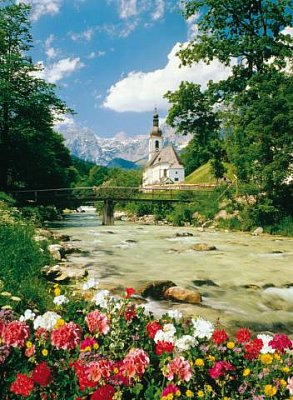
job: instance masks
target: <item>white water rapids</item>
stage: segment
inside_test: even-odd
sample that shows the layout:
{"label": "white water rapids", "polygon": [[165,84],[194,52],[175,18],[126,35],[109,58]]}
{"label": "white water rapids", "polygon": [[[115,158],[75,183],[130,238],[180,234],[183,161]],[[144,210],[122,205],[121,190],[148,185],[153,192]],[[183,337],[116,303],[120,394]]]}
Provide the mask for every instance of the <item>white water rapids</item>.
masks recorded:
{"label": "white water rapids", "polygon": [[[200,233],[195,227],[177,227],[153,225],[141,225],[119,221],[113,226],[102,226],[99,218],[92,212],[78,214],[69,214],[64,220],[49,226],[61,233],[70,235],[73,243],[84,252],[68,256],[69,261],[75,264],[82,264],[88,271],[89,277],[96,277],[100,282],[100,287],[105,288],[121,286],[139,288],[143,283],[156,280],[171,280],[178,286],[199,290],[203,298],[202,304],[197,306],[163,301],[157,302],[151,301],[150,306],[157,312],[167,309],[178,309],[188,314],[200,315],[214,322],[219,321],[224,327],[232,329],[238,326],[248,326],[258,331],[281,332],[293,334],[293,238],[266,235],[254,236],[248,233],[228,232],[208,230]],[[192,249],[195,243],[205,243],[216,246],[217,250],[200,252]],[[188,233],[194,236],[177,237],[181,233]]]}

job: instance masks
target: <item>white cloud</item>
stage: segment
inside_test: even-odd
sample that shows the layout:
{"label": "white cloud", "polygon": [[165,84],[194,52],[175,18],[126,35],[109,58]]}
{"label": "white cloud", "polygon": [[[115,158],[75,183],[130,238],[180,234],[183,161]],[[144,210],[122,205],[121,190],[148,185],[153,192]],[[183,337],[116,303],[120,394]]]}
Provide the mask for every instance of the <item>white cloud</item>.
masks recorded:
{"label": "white cloud", "polygon": [[32,7],[32,12],[31,17],[34,22],[44,15],[47,14],[53,15],[58,14],[62,4],[63,0],[17,0],[17,4],[22,3],[30,4]]}
{"label": "white cloud", "polygon": [[86,41],[90,41],[96,29],[97,28],[91,27],[80,33],[70,33],[70,36],[73,41],[81,41],[85,40]]}
{"label": "white cloud", "polygon": [[58,52],[52,45],[53,42],[55,38],[53,34],[52,34],[46,39],[45,44],[45,52],[49,59],[51,58],[55,58],[58,54]]}
{"label": "white cloud", "polygon": [[58,129],[61,127],[72,127],[76,125],[76,123],[72,115],[67,114],[65,115],[58,114],[54,114],[54,126]]}
{"label": "white cloud", "polygon": [[101,50],[97,50],[99,51],[93,51],[89,54],[88,58],[91,59],[97,58],[98,57],[102,57],[106,55],[106,52]]}
{"label": "white cloud", "polygon": [[156,9],[155,10],[152,14],[152,18],[153,20],[157,20],[161,19],[164,15],[165,7],[165,1],[163,0],[155,0],[155,5]]}
{"label": "white cloud", "polygon": [[196,13],[195,14],[188,18],[186,22],[187,23],[188,33],[188,39],[189,41],[194,39],[195,37],[199,35],[199,33],[197,21],[199,17],[199,15],[200,14]]}
{"label": "white cloud", "polygon": [[289,35],[293,37],[293,27],[287,26],[281,33],[285,35]]}
{"label": "white cloud", "polygon": [[218,81],[227,77],[231,73],[230,68],[224,66],[218,61],[214,61],[207,65],[202,62],[195,64],[190,67],[183,67],[179,68],[180,61],[176,55],[181,45],[177,43],[168,55],[168,61],[164,68],[149,72],[136,71],[131,72],[124,78],[112,85],[108,91],[108,94],[102,106],[118,112],[124,112],[129,111],[138,112],[151,111],[156,106],[161,109],[168,110],[168,104],[167,100],[163,99],[163,95],[170,90],[172,91],[177,90],[182,81],[188,81],[200,84],[204,89],[209,80]]}
{"label": "white cloud", "polygon": [[119,14],[120,18],[125,19],[135,16],[138,12],[137,7],[137,0],[120,0],[119,9]]}
{"label": "white cloud", "polygon": [[[45,80],[50,83],[55,83],[70,75],[75,71],[84,67],[84,64],[81,62],[79,57],[74,58],[66,58],[62,59],[55,63],[47,67],[44,67],[43,70],[38,73],[38,77]],[[43,63],[39,63],[40,67]]]}

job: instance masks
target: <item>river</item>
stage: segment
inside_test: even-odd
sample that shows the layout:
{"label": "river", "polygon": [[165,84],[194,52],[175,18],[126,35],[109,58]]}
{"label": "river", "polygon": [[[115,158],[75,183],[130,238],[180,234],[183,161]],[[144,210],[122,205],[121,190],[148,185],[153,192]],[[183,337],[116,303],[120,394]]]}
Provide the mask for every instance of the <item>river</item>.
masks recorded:
{"label": "river", "polygon": [[[187,314],[200,315],[214,322],[220,321],[223,326],[232,330],[239,326],[248,326],[257,331],[282,332],[293,334],[293,238],[266,235],[254,236],[248,233],[229,232],[210,230],[202,232],[193,227],[178,227],[155,225],[142,225],[121,221],[115,222],[114,226],[102,226],[101,221],[92,210],[85,213],[68,214],[63,221],[50,224],[50,228],[71,236],[71,240],[84,252],[80,254],[73,254],[68,257],[71,263],[84,265],[90,277],[99,279],[101,288],[118,287],[133,287],[137,289],[147,282],[155,280],[171,280],[179,286],[191,289],[198,289],[202,295],[203,300],[200,305],[173,303],[166,301],[150,301],[149,305],[153,311],[159,313],[167,309],[177,309]],[[217,250],[200,252],[192,249],[195,243],[206,243],[216,246]],[[183,233],[188,233],[194,236],[177,236]]]}

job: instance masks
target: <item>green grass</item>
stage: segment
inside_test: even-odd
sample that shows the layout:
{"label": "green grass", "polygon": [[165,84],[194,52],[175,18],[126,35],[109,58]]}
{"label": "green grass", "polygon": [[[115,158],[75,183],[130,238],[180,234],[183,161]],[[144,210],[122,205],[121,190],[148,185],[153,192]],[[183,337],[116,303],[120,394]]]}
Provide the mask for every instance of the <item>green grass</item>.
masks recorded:
{"label": "green grass", "polygon": [[[17,222],[5,224],[0,222],[0,277],[2,290],[10,292],[14,296],[22,298],[18,305],[21,310],[21,305],[27,304],[32,308],[36,307],[41,310],[46,308],[47,302],[49,301],[48,292],[48,286],[41,274],[41,268],[50,262],[50,258],[47,252],[39,246],[39,245],[34,239],[34,228],[26,223],[21,222]],[[0,305],[9,304],[9,297],[0,296]]]}
{"label": "green grass", "polygon": [[[185,178],[185,183],[192,184],[216,184],[217,182],[216,178],[213,175],[211,171],[211,164],[212,163],[208,162],[207,163],[198,168]],[[233,172],[233,168],[231,164],[227,163],[224,163],[226,170],[225,176],[231,181],[233,182],[235,179]]]}

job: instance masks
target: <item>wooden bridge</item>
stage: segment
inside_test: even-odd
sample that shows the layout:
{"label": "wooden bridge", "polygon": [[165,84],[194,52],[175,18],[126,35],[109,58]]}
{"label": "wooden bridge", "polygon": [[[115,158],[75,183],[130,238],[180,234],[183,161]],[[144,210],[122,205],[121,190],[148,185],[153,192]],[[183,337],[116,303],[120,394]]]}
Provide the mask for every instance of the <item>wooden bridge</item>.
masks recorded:
{"label": "wooden bridge", "polygon": [[114,221],[114,207],[116,202],[143,202],[166,203],[190,203],[210,194],[216,185],[156,185],[148,187],[128,187],[106,186],[102,186],[67,188],[30,190],[23,190],[12,193],[20,205],[28,205],[53,204],[60,207],[73,206],[76,208],[81,205],[94,204],[101,201],[104,202],[103,225],[113,225]]}

